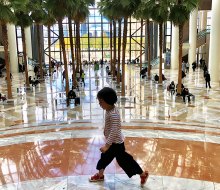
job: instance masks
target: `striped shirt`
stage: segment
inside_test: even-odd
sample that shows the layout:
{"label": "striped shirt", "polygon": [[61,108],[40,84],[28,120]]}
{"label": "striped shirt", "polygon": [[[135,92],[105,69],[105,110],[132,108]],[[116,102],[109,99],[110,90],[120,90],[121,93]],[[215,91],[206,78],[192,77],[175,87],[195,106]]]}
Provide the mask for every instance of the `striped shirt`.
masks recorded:
{"label": "striped shirt", "polygon": [[113,110],[107,111],[106,110],[105,119],[104,135],[106,138],[106,144],[111,145],[112,145],[112,143],[120,144],[123,143],[124,139],[124,137],[121,131],[121,124],[119,111],[115,108],[111,109]]}

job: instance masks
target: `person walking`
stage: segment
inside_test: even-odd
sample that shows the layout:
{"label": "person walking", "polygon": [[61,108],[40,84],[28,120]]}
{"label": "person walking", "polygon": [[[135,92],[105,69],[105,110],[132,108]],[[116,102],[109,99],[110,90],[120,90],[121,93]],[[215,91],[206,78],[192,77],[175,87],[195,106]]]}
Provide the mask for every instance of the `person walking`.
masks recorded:
{"label": "person walking", "polygon": [[96,169],[99,171],[88,180],[91,182],[104,181],[104,171],[107,166],[111,163],[115,157],[119,165],[125,172],[130,179],[133,175],[140,174],[140,183],[142,187],[145,184],[149,176],[148,171],[143,171],[139,165],[130,154],[125,151],[124,137],[121,131],[121,124],[120,115],[118,109],[114,106],[117,101],[117,97],[116,93],[113,89],[108,87],[105,87],[99,91],[97,95],[98,100],[100,105],[102,109],[106,110],[105,119],[104,135],[106,138],[106,144],[100,148],[101,153],[101,157],[97,164]]}
{"label": "person walking", "polygon": [[211,79],[210,75],[208,71],[208,69],[205,75],[206,87],[207,89],[208,85],[210,89],[211,87],[210,83]]}

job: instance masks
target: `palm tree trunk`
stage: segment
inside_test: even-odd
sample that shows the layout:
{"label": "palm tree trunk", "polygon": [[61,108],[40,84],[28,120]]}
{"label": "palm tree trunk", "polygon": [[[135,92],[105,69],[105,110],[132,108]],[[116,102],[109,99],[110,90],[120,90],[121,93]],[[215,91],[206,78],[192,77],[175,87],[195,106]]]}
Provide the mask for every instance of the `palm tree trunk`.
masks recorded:
{"label": "palm tree trunk", "polygon": [[183,25],[179,25],[179,63],[178,78],[178,84],[177,91],[177,95],[181,95],[182,77],[182,53],[183,37]]}
{"label": "palm tree trunk", "polygon": [[80,23],[78,23],[79,27],[78,25],[79,28],[78,33],[78,50],[79,58],[80,72],[82,71],[82,67],[81,54],[81,45],[80,32]]}
{"label": "palm tree trunk", "polygon": [[74,79],[76,79],[75,75],[76,77],[75,70],[75,65],[74,61],[75,62],[74,58],[74,54],[73,39],[72,25],[72,21],[70,17],[68,19],[69,29],[70,43],[71,52],[72,60],[72,68],[73,72],[72,77],[72,85],[75,86],[76,86],[76,80]]}
{"label": "palm tree trunk", "polygon": [[114,57],[113,66],[113,78],[115,78],[116,63],[116,23],[113,19],[113,32],[114,42],[113,40],[114,46],[114,52],[113,59]]}
{"label": "palm tree trunk", "polygon": [[140,72],[142,69],[142,50],[143,38],[142,40],[143,36],[143,19],[141,19],[141,29],[140,33],[141,31],[140,38]]}
{"label": "palm tree trunk", "polygon": [[122,94],[120,95],[125,96],[125,55],[126,51],[127,37],[127,27],[128,19],[126,16],[124,19],[124,27],[123,36],[123,40],[122,55]]}
{"label": "palm tree trunk", "polygon": [[121,55],[120,57],[121,49],[121,19],[118,20],[118,26],[119,24],[118,29],[118,61],[117,76],[117,84],[120,84],[120,77],[121,79],[120,74],[120,63]]}
{"label": "palm tree trunk", "polygon": [[112,53],[112,19],[110,22],[110,65],[111,75],[113,72],[113,67],[112,60],[113,62]]}
{"label": "palm tree trunk", "polygon": [[49,55],[49,74],[50,76],[52,72],[51,65],[51,40],[50,29],[50,25],[48,25],[48,41]]}
{"label": "palm tree trunk", "polygon": [[26,86],[27,87],[31,86],[30,85],[29,83],[28,68],[27,59],[26,46],[26,42],[25,38],[26,40],[25,35],[24,29],[25,28],[21,27],[22,40],[23,52],[24,59],[25,71]]}
{"label": "palm tree trunk", "polygon": [[40,78],[43,79],[43,75],[42,60],[42,48],[41,44],[40,29],[40,25],[38,24],[36,25],[37,29],[37,37],[38,41],[37,39],[38,43],[37,41],[38,45],[38,60],[40,68]]}
{"label": "palm tree trunk", "polygon": [[63,31],[62,19],[59,19],[58,22],[59,30],[60,42],[62,50],[64,63],[65,74],[66,88],[66,97],[69,91],[69,86],[68,71],[67,60],[65,46]]}
{"label": "palm tree trunk", "polygon": [[76,45],[77,53],[76,51],[77,59],[77,65],[76,70],[79,71],[80,65],[79,50],[79,36],[80,38],[79,34],[80,30],[79,32],[79,24],[80,23],[76,22]]}
{"label": "palm tree trunk", "polygon": [[75,71],[77,71],[75,72],[79,71],[78,58],[78,51],[77,38],[77,30],[76,32],[77,28],[76,30],[76,24],[74,24],[74,28],[75,38],[75,53],[76,67]]}
{"label": "palm tree trunk", "polygon": [[160,59],[159,72],[159,83],[162,83],[162,51],[163,39],[163,35],[162,37],[163,33],[163,27],[161,22],[159,25],[159,45],[160,53],[159,51],[160,55]]}
{"label": "palm tree trunk", "polygon": [[147,44],[148,48],[147,46],[148,55],[148,59],[147,57],[148,61],[148,79],[152,78],[151,77],[151,52],[150,47],[151,49],[150,36],[150,23],[148,18],[147,21]]}
{"label": "palm tree trunk", "polygon": [[9,63],[8,50],[8,38],[7,25],[3,23],[2,26],[2,37],[3,37],[2,39],[4,47],[4,51],[6,70],[7,82],[7,86],[8,98],[11,99],[12,97],[11,81],[10,76],[10,67]]}

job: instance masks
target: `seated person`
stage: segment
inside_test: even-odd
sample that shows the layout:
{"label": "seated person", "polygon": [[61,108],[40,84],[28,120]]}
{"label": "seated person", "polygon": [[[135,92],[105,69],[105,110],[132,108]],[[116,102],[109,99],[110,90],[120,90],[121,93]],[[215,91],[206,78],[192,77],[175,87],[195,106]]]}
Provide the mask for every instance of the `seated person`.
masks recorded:
{"label": "seated person", "polygon": [[72,88],[68,93],[68,99],[70,100],[71,99],[75,99],[76,98],[76,94],[74,90]]}
{"label": "seated person", "polygon": [[28,79],[29,79],[29,84],[32,84],[32,77],[30,75]]}
{"label": "seated person", "polygon": [[32,87],[33,85],[37,86],[38,83],[39,85],[40,81],[34,78],[33,81]]}
{"label": "seated person", "polygon": [[147,67],[145,68],[140,71],[140,74],[143,79],[146,75],[147,71]]}
{"label": "seated person", "polygon": [[190,93],[189,94],[189,89],[187,88],[183,88],[182,92],[183,100],[184,104],[185,102],[185,98],[187,95],[188,99],[189,104],[190,102],[190,96],[194,96]]}
{"label": "seated person", "polygon": [[1,92],[0,95],[0,100],[2,100],[3,102],[7,99],[6,98],[5,96],[2,96]]}
{"label": "seated person", "polygon": [[33,81],[30,75],[29,78],[29,84],[32,84],[32,86],[38,86],[36,85],[40,83],[40,81],[35,79],[34,77]]}
{"label": "seated person", "polygon": [[19,62],[19,72],[24,72],[23,69],[22,63],[21,65]]}
{"label": "seated person", "polygon": [[157,83],[159,80],[159,76],[157,74],[154,76],[154,79]]}
{"label": "seated person", "polygon": [[165,76],[163,75],[165,74],[162,74],[162,78],[163,82],[165,80],[167,80]]}
{"label": "seated person", "polygon": [[175,85],[174,81],[172,81],[169,86],[169,90],[171,94],[171,95],[175,94]]}
{"label": "seated person", "polygon": [[[181,83],[181,93],[184,87],[183,83],[182,85]],[[178,83],[176,86],[176,93],[178,88]]]}

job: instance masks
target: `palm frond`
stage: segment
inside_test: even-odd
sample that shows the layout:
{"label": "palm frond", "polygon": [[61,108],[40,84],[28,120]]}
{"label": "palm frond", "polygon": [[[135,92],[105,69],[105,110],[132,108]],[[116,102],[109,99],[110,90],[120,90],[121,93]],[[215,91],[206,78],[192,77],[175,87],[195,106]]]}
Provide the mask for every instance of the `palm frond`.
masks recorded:
{"label": "palm frond", "polygon": [[16,23],[17,25],[22,27],[24,28],[30,26],[32,23],[33,22],[31,18],[27,13],[21,12],[15,12],[16,17],[17,19],[17,23]]}
{"label": "palm frond", "polygon": [[0,22],[3,23],[12,23],[16,22],[16,18],[10,7],[10,6],[5,5],[1,4],[0,5],[0,11],[1,9],[0,14]]}

